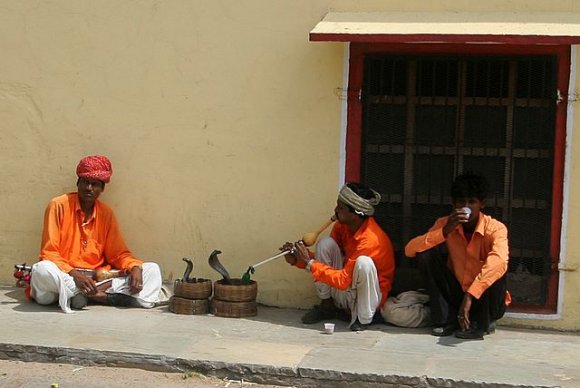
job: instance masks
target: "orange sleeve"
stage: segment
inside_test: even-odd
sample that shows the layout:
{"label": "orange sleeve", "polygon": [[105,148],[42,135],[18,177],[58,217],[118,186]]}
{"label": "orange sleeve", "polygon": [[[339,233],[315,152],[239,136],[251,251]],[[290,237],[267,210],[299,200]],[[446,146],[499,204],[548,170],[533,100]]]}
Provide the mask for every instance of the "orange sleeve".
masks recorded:
{"label": "orange sleeve", "polygon": [[485,262],[480,272],[476,277],[472,284],[467,291],[476,298],[479,299],[486,290],[506,273],[508,267],[509,253],[507,228],[502,224],[498,222],[495,227],[491,232],[492,245],[490,251],[485,259]]}
{"label": "orange sleeve", "polygon": [[46,208],[44,216],[43,230],[41,243],[40,260],[49,260],[53,262],[64,272],[69,272],[74,268],[68,263],[68,259],[61,256],[59,248],[60,247],[62,224],[64,221],[64,210],[63,205],[58,203],[55,201],[51,201]]}
{"label": "orange sleeve", "polygon": [[345,258],[345,267],[342,269],[335,269],[323,263],[316,261],[313,262],[310,269],[313,277],[316,280],[327,284],[334,288],[341,290],[346,290],[351,286],[354,267],[356,261],[356,257],[350,261]]}
{"label": "orange sleeve", "polygon": [[[325,283],[333,287],[342,290],[344,290],[351,286],[355,261],[359,254],[353,257],[344,257],[344,268],[340,269],[336,269],[321,262],[315,261],[312,264],[310,270],[314,279]],[[335,240],[340,247],[344,246],[343,236],[340,227],[336,223],[331,230],[330,237]]]}
{"label": "orange sleeve", "polygon": [[365,240],[360,242],[357,248],[347,256],[344,258],[344,267],[341,269],[336,269],[321,262],[316,261],[312,263],[311,268],[312,275],[315,280],[323,282],[334,288],[341,290],[346,290],[352,285],[353,273],[356,260],[359,256],[367,256],[376,259],[380,256],[379,247],[375,244],[370,244],[368,240]]}
{"label": "orange sleeve", "polygon": [[448,217],[442,217],[437,220],[427,233],[416,237],[410,240],[405,247],[405,256],[411,258],[415,258],[417,253],[421,253],[445,242],[445,238],[443,234],[443,227],[445,226]]}
{"label": "orange sleeve", "polygon": [[132,252],[127,247],[121,234],[117,219],[111,211],[109,223],[108,224],[107,236],[104,249],[104,253],[107,263],[111,265],[114,269],[127,270],[135,266],[141,266],[143,262],[133,256]]}
{"label": "orange sleeve", "polygon": [[364,229],[359,231],[355,236],[350,236],[346,227],[335,226],[331,234],[345,255],[343,269],[336,269],[318,261],[313,262],[310,268],[313,279],[323,282],[336,289],[345,290],[353,286],[352,284],[356,260],[362,256],[370,257],[373,261],[376,268],[382,295],[380,306],[384,304],[392,287],[395,268],[394,251],[390,239],[373,218],[366,221]]}

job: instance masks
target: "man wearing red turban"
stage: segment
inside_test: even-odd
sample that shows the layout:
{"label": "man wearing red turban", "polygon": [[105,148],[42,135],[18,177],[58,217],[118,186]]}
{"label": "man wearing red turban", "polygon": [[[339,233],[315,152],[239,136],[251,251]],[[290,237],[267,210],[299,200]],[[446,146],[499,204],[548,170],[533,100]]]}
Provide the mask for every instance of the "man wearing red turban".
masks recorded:
{"label": "man wearing red turban", "polygon": [[[71,307],[77,309],[83,308],[89,299],[98,303],[121,306],[139,306],[147,308],[154,307],[158,301],[162,282],[159,266],[155,263],[145,263],[133,256],[123,240],[115,215],[110,207],[98,199],[112,175],[112,167],[108,157],[97,155],[82,158],[77,167],[77,192],[68,193],[52,199],[48,205],[45,212],[40,255],[40,261],[33,266],[31,281],[31,296],[38,304],[50,304],[57,301],[64,312],[71,312]],[[97,282],[95,274],[104,270],[121,276]]]}

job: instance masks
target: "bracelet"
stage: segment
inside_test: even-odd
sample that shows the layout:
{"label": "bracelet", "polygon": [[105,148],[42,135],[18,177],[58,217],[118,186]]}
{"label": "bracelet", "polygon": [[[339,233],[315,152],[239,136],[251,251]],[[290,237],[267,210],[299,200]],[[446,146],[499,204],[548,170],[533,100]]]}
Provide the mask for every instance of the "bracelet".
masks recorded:
{"label": "bracelet", "polygon": [[314,261],[315,260],[311,259],[307,262],[305,269],[310,272],[311,266]]}

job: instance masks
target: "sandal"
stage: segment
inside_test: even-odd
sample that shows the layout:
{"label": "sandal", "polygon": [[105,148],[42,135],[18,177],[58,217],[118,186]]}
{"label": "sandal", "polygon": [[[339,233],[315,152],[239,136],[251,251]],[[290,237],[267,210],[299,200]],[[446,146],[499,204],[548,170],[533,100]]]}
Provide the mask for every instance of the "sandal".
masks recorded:
{"label": "sandal", "polygon": [[458,329],[458,325],[456,324],[446,324],[446,325],[434,327],[431,332],[431,335],[436,336],[442,337],[451,335]]}
{"label": "sandal", "polygon": [[459,330],[455,333],[455,337],[462,339],[483,339],[484,335],[494,334],[496,327],[496,322],[492,321],[489,325],[487,330],[480,329],[477,322],[473,322],[473,325],[469,329],[465,330]]}
{"label": "sandal", "polygon": [[357,318],[353,324],[350,327],[351,330],[357,332],[366,330],[367,328],[371,326],[371,324],[362,324]]}
{"label": "sandal", "polygon": [[468,328],[470,329],[463,330],[459,330],[455,332],[455,337],[461,339],[472,339],[483,340],[484,333],[483,330],[482,330],[475,328]]}

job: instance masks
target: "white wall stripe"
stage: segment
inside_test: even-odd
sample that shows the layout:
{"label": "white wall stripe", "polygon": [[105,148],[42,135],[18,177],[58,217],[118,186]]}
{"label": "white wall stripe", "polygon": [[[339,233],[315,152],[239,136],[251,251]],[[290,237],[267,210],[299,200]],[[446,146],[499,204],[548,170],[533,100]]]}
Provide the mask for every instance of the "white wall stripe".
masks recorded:
{"label": "white wall stripe", "polygon": [[[339,161],[339,173],[338,190],[344,185],[346,177],[345,178],[346,156],[346,137],[348,114],[348,98],[341,98],[341,119]],[[344,45],[343,66],[343,71],[342,90],[347,91],[349,86],[349,69],[350,47],[350,43],[346,42]],[[340,98],[341,93],[338,93]]]}

